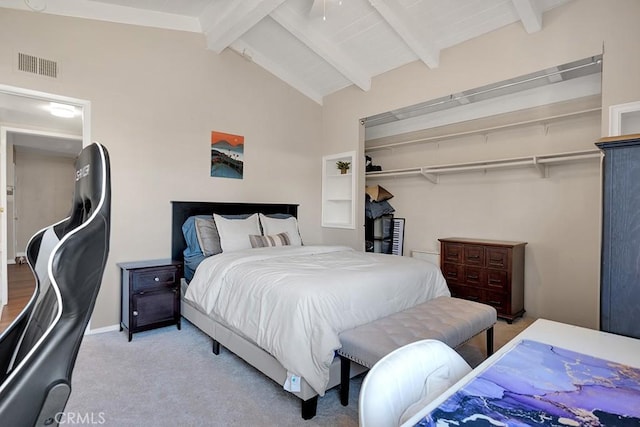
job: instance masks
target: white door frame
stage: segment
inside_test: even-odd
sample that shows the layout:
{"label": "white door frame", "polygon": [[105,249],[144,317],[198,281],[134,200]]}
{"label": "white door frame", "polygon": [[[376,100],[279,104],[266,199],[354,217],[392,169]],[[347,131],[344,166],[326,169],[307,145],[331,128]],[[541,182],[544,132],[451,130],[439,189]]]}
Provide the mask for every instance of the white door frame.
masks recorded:
{"label": "white door frame", "polygon": [[625,113],[640,111],[640,101],[636,101],[623,104],[613,105],[609,106],[609,136],[617,136],[621,135],[622,127],[622,115]]}
{"label": "white door frame", "polygon": [[[0,313],[3,306],[7,304],[8,296],[7,261],[6,257],[7,249],[6,190],[6,132],[15,129],[20,129],[25,132],[24,128],[4,126],[0,129],[0,208],[5,211],[0,214],[0,232],[2,235],[0,238],[0,252],[2,255],[0,270],[0,301],[3,303],[0,306]],[[82,134],[83,148],[91,143],[91,108],[90,101],[42,92],[0,84],[0,92],[7,94],[32,98],[78,106],[82,111]],[[28,133],[37,134],[39,131],[28,131]],[[41,132],[38,134],[45,134],[50,135],[54,133]]]}

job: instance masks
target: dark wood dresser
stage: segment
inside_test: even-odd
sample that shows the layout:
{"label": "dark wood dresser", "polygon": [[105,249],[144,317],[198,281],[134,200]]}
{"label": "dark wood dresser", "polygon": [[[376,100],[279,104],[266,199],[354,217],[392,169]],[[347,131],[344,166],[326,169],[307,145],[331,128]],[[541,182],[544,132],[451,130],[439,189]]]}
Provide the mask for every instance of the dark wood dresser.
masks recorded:
{"label": "dark wood dresser", "polygon": [[451,292],[452,296],[488,304],[496,308],[498,317],[505,319],[510,323],[516,318],[524,315],[524,250],[526,242],[503,241],[462,238],[444,238],[439,240],[441,244],[441,269]]}
{"label": "dark wood dresser", "polygon": [[181,326],[180,301],[180,281],[182,274],[182,262],[167,260],[151,260],[147,261],[117,263],[122,272],[121,281],[122,294],[121,299],[121,315],[120,330],[127,329],[129,342],[133,333],[176,324],[179,330]]}

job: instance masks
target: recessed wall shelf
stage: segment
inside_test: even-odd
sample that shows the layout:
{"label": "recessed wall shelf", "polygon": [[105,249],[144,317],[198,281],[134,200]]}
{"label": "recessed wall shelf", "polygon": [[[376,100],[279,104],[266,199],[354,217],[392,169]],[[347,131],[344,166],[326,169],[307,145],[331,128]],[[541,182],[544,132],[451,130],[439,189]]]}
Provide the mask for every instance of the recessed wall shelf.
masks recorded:
{"label": "recessed wall shelf", "polygon": [[540,125],[545,125],[545,134],[548,125],[554,122],[583,116],[601,111],[600,107],[594,108],[590,108],[538,118],[479,128],[458,132],[449,133],[441,135],[430,136],[378,145],[369,147],[365,147],[365,152],[371,152],[395,148],[414,144],[436,142],[459,137],[487,134],[492,132],[525,126]]}
{"label": "recessed wall shelf", "polygon": [[[333,228],[344,228],[355,229],[355,204],[357,192],[355,187],[356,183],[357,172],[356,151],[352,151],[333,155],[323,156],[322,173],[322,226]],[[338,161],[350,163],[350,169],[345,173],[341,173],[336,164]]]}
{"label": "recessed wall shelf", "polygon": [[367,179],[421,175],[434,184],[438,183],[440,175],[447,174],[480,171],[485,171],[493,169],[500,169],[530,167],[537,169],[541,177],[544,178],[548,176],[548,165],[552,164],[582,161],[598,158],[602,158],[602,152],[596,149],[588,150],[550,154],[536,155],[522,157],[480,161],[442,165],[437,165],[372,172],[366,173]]}

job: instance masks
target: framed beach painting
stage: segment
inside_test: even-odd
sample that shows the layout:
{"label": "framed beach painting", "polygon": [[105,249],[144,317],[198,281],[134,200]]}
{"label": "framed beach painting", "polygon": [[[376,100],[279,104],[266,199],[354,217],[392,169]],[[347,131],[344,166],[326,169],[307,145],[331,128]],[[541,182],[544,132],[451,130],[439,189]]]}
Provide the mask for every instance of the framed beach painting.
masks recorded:
{"label": "framed beach painting", "polygon": [[239,179],[243,179],[244,136],[237,135],[215,131],[211,131],[211,177],[219,177]]}

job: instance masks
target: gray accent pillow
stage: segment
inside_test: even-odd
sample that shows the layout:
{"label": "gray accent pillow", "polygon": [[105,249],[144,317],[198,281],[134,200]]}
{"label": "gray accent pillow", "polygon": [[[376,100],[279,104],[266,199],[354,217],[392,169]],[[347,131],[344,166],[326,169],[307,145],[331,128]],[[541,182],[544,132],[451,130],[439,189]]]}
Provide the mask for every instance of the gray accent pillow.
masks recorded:
{"label": "gray accent pillow", "polygon": [[287,246],[291,244],[288,233],[284,232],[274,235],[250,235],[249,237],[251,244],[252,248],[265,247]]}
{"label": "gray accent pillow", "polygon": [[219,234],[215,222],[212,218],[199,218],[195,217],[195,229],[199,245],[204,256],[209,256],[218,254],[223,252],[222,251]]}

